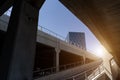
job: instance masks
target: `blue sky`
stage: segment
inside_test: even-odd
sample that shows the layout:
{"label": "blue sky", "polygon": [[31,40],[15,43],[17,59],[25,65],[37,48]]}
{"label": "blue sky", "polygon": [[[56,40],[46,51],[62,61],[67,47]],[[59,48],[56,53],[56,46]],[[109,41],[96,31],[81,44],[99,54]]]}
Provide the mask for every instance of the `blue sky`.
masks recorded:
{"label": "blue sky", "polygon": [[100,47],[100,43],[98,41],[94,36],[84,24],[76,17],[62,4],[57,0],[46,0],[46,1],[40,10],[39,17],[39,25],[40,25],[54,32],[63,36],[64,37],[66,37],[68,32],[72,31],[73,32],[85,32],[86,40],[87,49],[94,51],[95,48],[96,50],[96,47]]}

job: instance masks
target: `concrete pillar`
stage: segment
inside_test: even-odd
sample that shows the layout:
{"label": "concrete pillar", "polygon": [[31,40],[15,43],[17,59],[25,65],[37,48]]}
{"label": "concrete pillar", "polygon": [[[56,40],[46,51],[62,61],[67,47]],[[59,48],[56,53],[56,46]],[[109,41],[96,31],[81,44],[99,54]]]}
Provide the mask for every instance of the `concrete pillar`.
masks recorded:
{"label": "concrete pillar", "polygon": [[83,64],[87,63],[86,62],[86,55],[84,53],[83,58]]}
{"label": "concrete pillar", "polygon": [[59,72],[59,57],[60,49],[56,48],[55,47],[56,54],[55,58],[56,56],[55,60],[56,58],[55,62],[56,60],[55,64],[56,68],[56,72]]}
{"label": "concrete pillar", "polygon": [[13,8],[9,24],[5,39],[5,41],[0,58],[0,80],[33,80],[32,77],[33,71],[34,59],[36,44],[36,37],[37,27],[38,19],[39,9],[30,4],[24,0],[15,0],[14,5],[13,3]]}
{"label": "concrete pillar", "polygon": [[56,50],[55,58],[55,62],[56,72],[59,72],[59,60],[60,48],[60,44],[59,39],[56,38],[56,43],[55,52]]}

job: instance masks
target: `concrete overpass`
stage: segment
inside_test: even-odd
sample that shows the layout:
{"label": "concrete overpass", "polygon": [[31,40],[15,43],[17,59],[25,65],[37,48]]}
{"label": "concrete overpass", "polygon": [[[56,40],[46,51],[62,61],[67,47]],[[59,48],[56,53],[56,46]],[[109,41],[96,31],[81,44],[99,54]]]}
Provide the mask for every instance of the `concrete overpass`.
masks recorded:
{"label": "concrete overpass", "polygon": [[115,1],[113,0],[60,0],[70,11],[86,25],[94,34],[98,39],[105,47],[109,52],[110,53],[112,54],[114,59],[119,67],[120,67],[120,37],[119,38],[120,34],[120,21],[119,23],[120,17],[119,15],[120,11],[120,0]]}
{"label": "concrete overpass", "polygon": [[[53,79],[55,80],[68,78],[72,76],[73,75],[79,74],[86,71],[86,70],[90,70],[89,69],[94,71],[102,62],[102,60],[93,54],[92,54],[89,52],[78,47],[76,46],[78,45],[69,44],[71,43],[62,40],[52,35],[50,35],[50,31],[44,32],[44,29],[46,29],[42,27],[41,26],[42,30],[38,30],[37,35],[36,55],[35,57],[34,74],[33,74],[35,78],[37,77],[38,79],[36,80],[40,80],[47,79],[45,80]],[[5,37],[7,30],[8,26],[9,16],[5,15],[3,15],[0,19],[0,39],[1,37],[0,42],[1,46],[0,47],[2,48],[3,43],[5,39],[4,37]],[[38,77],[49,75],[47,74],[39,75],[38,73],[40,73],[47,72],[44,70],[48,70],[47,71],[48,74],[48,71],[50,76],[40,78]],[[87,76],[91,74],[93,72],[87,72]],[[52,72],[50,71],[52,68]],[[57,74],[52,74],[55,73]],[[1,49],[0,51],[1,53]],[[40,72],[39,70],[40,68]],[[50,75],[51,74],[53,75]],[[64,76],[65,75],[67,76]]]}
{"label": "concrete overpass", "polygon": [[[9,22],[8,27],[6,32],[2,31],[1,32],[1,42],[2,46],[1,44],[0,59],[0,79],[3,80],[32,80],[33,70],[35,67],[36,66],[38,67],[39,65],[34,65],[34,58],[35,57],[37,57],[35,54],[36,53],[36,55],[40,50],[42,54],[43,53],[44,53],[53,52],[52,57],[55,52],[55,56],[56,62],[55,61],[56,71],[59,71],[58,64],[60,58],[58,58],[58,54],[60,49],[63,49],[56,46],[56,48],[48,46],[41,44],[37,44],[36,42],[37,24],[38,20],[38,16],[39,10],[42,5],[44,1],[45,0],[14,0],[16,1],[10,0],[2,0],[0,4],[0,15],[2,15],[6,10],[12,6],[13,7],[11,17]],[[49,66],[54,65],[53,63],[54,60],[49,59],[51,60],[49,64]],[[67,62],[70,62],[71,59],[67,58],[69,59],[65,62],[61,61],[61,64],[63,64]],[[70,52],[71,51],[67,49],[68,51],[60,51],[62,52],[66,52],[62,54],[68,54],[68,52]],[[46,52],[44,48],[43,47],[48,49],[51,51]],[[77,57],[74,55],[78,54],[79,53],[73,53],[76,54],[68,57]],[[75,58],[71,61],[75,61],[75,62],[79,59],[77,58],[77,60]],[[39,48],[43,48],[39,50],[36,52],[36,49]],[[36,62],[36,60],[40,60],[38,56],[35,61]],[[81,58],[81,56],[79,54],[80,60]],[[49,46],[51,44],[51,40],[50,42]],[[76,47],[75,49],[79,51]],[[89,66],[85,66],[88,68],[89,68]],[[59,45],[58,43],[55,45]],[[83,51],[79,50],[82,52],[85,52]],[[85,62],[83,58],[84,64]],[[45,56],[43,54],[41,55]],[[66,58],[65,55],[64,58]],[[99,63],[101,62],[96,62]],[[42,68],[44,67],[43,65]],[[41,32],[40,34],[42,34]],[[50,54],[49,56],[51,56]],[[32,67],[34,66],[34,68]],[[45,57],[44,58],[45,60]],[[36,64],[38,63],[35,63]]]}

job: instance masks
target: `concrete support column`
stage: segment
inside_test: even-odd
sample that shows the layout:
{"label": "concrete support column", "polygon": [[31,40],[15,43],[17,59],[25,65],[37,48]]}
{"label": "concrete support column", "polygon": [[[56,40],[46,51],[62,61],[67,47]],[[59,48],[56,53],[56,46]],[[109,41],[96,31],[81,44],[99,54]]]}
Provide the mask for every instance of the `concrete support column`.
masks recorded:
{"label": "concrete support column", "polygon": [[5,39],[5,41],[0,58],[0,80],[33,80],[32,77],[33,71],[34,59],[36,44],[36,39],[37,27],[38,21],[39,9],[33,6],[24,0],[14,0],[13,8],[9,24]]}
{"label": "concrete support column", "polygon": [[84,53],[83,58],[83,64],[87,63],[86,62],[86,55]]}
{"label": "concrete support column", "polygon": [[60,49],[56,48],[55,47],[56,54],[55,58],[56,56],[55,60],[56,58],[55,62],[56,60],[55,64],[56,68],[56,72],[59,72],[59,57]]}
{"label": "concrete support column", "polygon": [[59,60],[60,48],[60,44],[59,39],[56,39],[56,45],[55,49],[56,53],[55,56],[55,62],[56,72],[59,72]]}

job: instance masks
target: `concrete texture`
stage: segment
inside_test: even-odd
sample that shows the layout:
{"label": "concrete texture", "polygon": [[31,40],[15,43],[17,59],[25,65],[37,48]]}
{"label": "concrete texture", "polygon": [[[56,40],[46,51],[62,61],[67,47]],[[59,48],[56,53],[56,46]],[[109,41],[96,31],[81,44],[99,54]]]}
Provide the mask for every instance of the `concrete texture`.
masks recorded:
{"label": "concrete texture", "polygon": [[4,41],[3,46],[1,51],[0,62],[0,80],[32,80],[33,71],[34,59],[36,43],[36,37],[37,27],[38,19],[39,9],[35,7],[26,1],[24,0],[15,0],[13,7],[12,13],[11,16],[8,27]]}
{"label": "concrete texture", "polygon": [[5,32],[0,30],[0,57],[1,55],[1,51],[3,47],[4,40],[5,36]]}
{"label": "concrete texture", "polygon": [[109,52],[110,53],[113,55],[115,60],[120,67],[120,44],[119,46],[120,42],[120,26],[119,28],[120,24],[120,14],[119,16],[120,10],[120,0],[115,1],[113,0],[76,0],[78,1],[74,0],[60,0],[70,11],[84,23],[86,24],[84,25],[88,25],[87,26],[94,34],[105,47]]}
{"label": "concrete texture", "polygon": [[116,78],[118,80],[120,80],[119,76],[120,76],[120,47],[119,43],[120,45],[120,26],[119,28],[120,24],[120,14],[119,16],[120,10],[120,0],[115,1],[113,0],[76,0],[78,1],[74,0],[60,0],[70,11],[86,25],[87,25],[87,26],[94,34],[102,44],[108,51],[112,55],[118,66],[119,66],[117,71],[115,72],[119,74]]}

